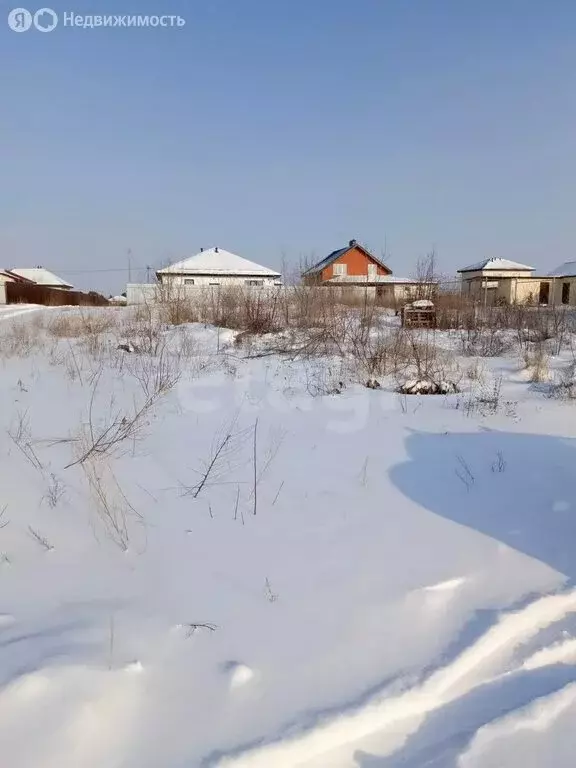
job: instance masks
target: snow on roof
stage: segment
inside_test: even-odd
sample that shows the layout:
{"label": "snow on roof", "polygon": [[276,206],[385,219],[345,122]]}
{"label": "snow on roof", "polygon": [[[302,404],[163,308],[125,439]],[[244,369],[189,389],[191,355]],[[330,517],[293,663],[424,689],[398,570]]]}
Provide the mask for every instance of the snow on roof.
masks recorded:
{"label": "snow on roof", "polygon": [[11,281],[16,281],[18,278],[18,276],[12,274],[7,270],[0,269],[0,278],[5,278]]}
{"label": "snow on roof", "polygon": [[277,278],[281,277],[280,273],[263,266],[220,248],[213,247],[162,269],[158,270],[159,275],[169,274],[236,275],[264,276]]}
{"label": "snow on roof", "polygon": [[549,277],[576,277],[576,261],[569,261],[564,263],[549,273]]}
{"label": "snow on roof", "polygon": [[38,285],[63,287],[66,288],[72,288],[72,285],[48,270],[42,267],[38,267],[34,268],[13,268],[9,271],[14,274],[29,280]]}
{"label": "snow on roof", "polygon": [[498,258],[489,258],[485,260],[458,270],[458,272],[485,271],[534,271],[533,267],[506,259]]}

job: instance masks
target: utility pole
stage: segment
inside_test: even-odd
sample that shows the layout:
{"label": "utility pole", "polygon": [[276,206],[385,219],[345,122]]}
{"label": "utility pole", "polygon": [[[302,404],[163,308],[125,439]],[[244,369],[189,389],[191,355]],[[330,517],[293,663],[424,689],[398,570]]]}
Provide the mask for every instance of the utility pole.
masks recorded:
{"label": "utility pole", "polygon": [[132,281],[131,264],[131,260],[132,250],[129,248],[127,251],[128,272],[128,282],[131,283]]}

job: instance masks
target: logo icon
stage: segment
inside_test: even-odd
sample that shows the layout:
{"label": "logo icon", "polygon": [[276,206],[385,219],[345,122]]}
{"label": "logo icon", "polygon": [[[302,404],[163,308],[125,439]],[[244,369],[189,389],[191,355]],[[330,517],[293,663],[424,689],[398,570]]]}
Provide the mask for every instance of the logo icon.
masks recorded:
{"label": "logo icon", "polygon": [[55,11],[49,8],[42,8],[34,14],[33,22],[36,29],[42,32],[50,32],[58,25],[58,17]]}
{"label": "logo icon", "polygon": [[18,32],[25,32],[32,26],[33,20],[32,14],[26,9],[22,8],[16,8],[9,12],[8,17],[8,24],[11,30]]}
{"label": "logo icon", "polygon": [[33,25],[39,32],[50,32],[55,29],[58,23],[58,17],[56,12],[49,8],[42,8],[33,14],[29,10],[22,8],[16,8],[9,12],[8,17],[8,24],[11,29],[16,32],[24,32],[29,30]]}

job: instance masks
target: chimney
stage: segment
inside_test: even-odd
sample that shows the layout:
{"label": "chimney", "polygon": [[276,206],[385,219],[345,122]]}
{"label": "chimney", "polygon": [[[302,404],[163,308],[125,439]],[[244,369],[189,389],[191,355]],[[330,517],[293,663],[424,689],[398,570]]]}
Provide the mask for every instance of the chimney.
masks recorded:
{"label": "chimney", "polygon": [[215,247],[215,253],[218,253],[219,251],[218,247]]}
{"label": "chimney", "polygon": [[203,252],[204,250],[204,249],[202,246],[200,249],[200,252]]}
{"label": "chimney", "polygon": [[351,247],[351,248],[357,245],[357,241],[355,239],[351,239],[349,242],[349,247]]}

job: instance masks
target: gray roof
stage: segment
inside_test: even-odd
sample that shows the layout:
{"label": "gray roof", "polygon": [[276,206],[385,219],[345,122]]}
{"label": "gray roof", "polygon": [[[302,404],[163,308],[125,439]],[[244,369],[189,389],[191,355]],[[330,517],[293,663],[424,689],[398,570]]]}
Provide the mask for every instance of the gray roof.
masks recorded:
{"label": "gray roof", "polygon": [[568,261],[558,267],[550,272],[549,273],[549,277],[576,277],[576,261]]}
{"label": "gray roof", "polygon": [[35,267],[33,268],[10,268],[10,272],[20,277],[31,281],[37,285],[50,287],[73,288],[72,284],[69,283],[43,267]]}
{"label": "gray roof", "polygon": [[336,250],[332,252],[326,257],[308,269],[302,274],[307,275],[312,275],[317,274],[350,250],[355,247],[359,247],[375,262],[391,274],[392,270],[379,259],[372,254],[369,250],[354,240],[351,240],[347,246]]}
{"label": "gray roof", "polygon": [[477,271],[534,271],[533,267],[506,259],[492,257],[458,270],[459,273]]}
{"label": "gray roof", "polygon": [[214,247],[204,251],[157,271],[158,275],[168,275],[173,274],[239,276],[255,276],[280,278],[281,274],[276,271],[255,263],[228,251],[217,247]]}

